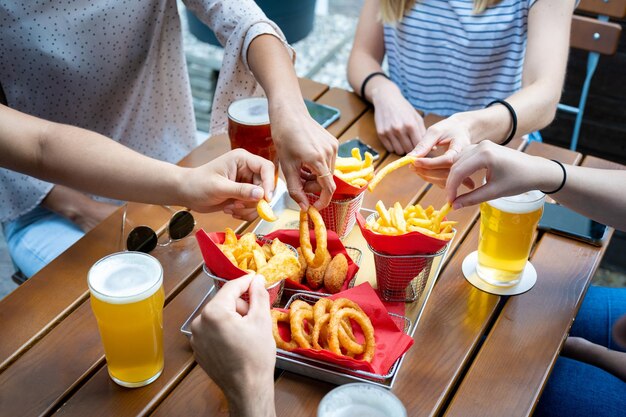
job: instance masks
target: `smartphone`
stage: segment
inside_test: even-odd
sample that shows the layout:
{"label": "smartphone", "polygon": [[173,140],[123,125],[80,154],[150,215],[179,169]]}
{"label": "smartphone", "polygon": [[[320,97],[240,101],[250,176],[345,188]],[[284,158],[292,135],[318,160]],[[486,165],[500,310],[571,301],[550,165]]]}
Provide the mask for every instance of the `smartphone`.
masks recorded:
{"label": "smartphone", "polygon": [[601,246],[606,236],[608,228],[606,225],[599,223],[561,205],[547,203],[544,207],[543,215],[538,226],[539,229],[572,238],[597,246]]}
{"label": "smartphone", "polygon": [[326,128],[340,117],[340,110],[334,107],[329,106],[321,104],[305,99],[305,104],[311,117],[319,123],[322,127]]}
{"label": "smartphone", "polygon": [[363,158],[366,151],[372,154],[374,160],[379,159],[379,153],[374,149],[370,146],[363,142],[359,138],[355,138],[342,143],[338,146],[338,157],[350,157],[353,148],[358,148],[362,158]]}

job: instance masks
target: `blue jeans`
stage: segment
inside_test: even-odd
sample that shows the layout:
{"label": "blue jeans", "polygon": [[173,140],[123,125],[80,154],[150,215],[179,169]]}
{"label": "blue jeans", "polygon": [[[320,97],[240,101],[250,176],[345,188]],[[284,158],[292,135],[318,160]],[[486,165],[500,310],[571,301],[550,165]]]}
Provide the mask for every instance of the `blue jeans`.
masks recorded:
{"label": "blue jeans", "polygon": [[[538,404],[534,416],[572,417],[585,416],[601,417],[608,416],[626,416],[626,382],[599,368],[570,358],[559,357]],[[584,338],[594,343],[616,350],[625,351],[617,346],[612,339],[612,326],[619,317],[626,314],[626,288],[612,288],[591,286],[588,291],[569,335]]]}
{"label": "blue jeans", "polygon": [[38,205],[38,207],[14,220],[4,224],[3,229],[11,258],[18,269],[29,278],[72,245],[85,234],[79,227],[69,220]]}

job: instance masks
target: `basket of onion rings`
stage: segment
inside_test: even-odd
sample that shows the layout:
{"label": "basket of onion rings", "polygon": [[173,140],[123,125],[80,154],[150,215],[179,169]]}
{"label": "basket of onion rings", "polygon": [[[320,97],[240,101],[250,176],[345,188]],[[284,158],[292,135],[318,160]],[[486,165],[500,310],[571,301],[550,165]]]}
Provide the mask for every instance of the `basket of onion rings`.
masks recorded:
{"label": "basket of onion rings", "polygon": [[[276,238],[270,239],[250,233],[238,236],[228,227],[225,232],[215,232],[207,233],[201,229],[195,234],[205,262],[203,270],[213,280],[218,290],[228,281],[249,274],[259,274],[264,276],[271,304],[276,305],[280,303],[286,278],[294,276],[301,269],[296,249]],[[241,297],[248,302],[248,293]]]}
{"label": "basket of onion rings", "polygon": [[312,206],[308,211],[314,219],[315,228],[311,232],[308,228],[308,214],[301,213],[300,230],[278,230],[266,235],[266,239],[277,239],[297,249],[300,266],[298,274],[288,277],[285,282],[285,289],[287,293],[302,292],[332,294],[348,289],[353,283],[359,268],[358,264],[361,257],[361,251],[355,248],[345,247],[335,232],[326,230],[318,212]]}
{"label": "basket of onion rings", "polygon": [[373,379],[385,379],[402,355],[413,345],[413,339],[405,333],[410,329],[410,321],[406,318],[388,312],[368,282],[337,294],[327,297],[319,295],[299,294],[292,296],[284,309],[272,309],[273,333],[279,356],[304,359],[335,366],[342,373],[361,372]]}

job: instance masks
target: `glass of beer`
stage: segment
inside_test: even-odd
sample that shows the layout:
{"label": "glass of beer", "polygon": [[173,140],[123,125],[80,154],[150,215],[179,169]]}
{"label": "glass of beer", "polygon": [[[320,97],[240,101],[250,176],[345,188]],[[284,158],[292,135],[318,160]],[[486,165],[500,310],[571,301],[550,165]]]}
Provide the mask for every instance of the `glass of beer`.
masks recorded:
{"label": "glass of beer", "polygon": [[91,305],[97,321],[104,348],[109,374],[113,381],[124,387],[140,387],[151,383],[159,377],[164,367],[163,342],[163,314],[164,298],[162,266],[156,258],[142,252],[120,252],[105,257],[94,264],[88,274],[88,281],[91,297]]}
{"label": "glass of beer", "polygon": [[278,172],[278,160],[276,150],[272,139],[267,99],[260,97],[255,97],[237,100],[231,103],[228,109],[228,133],[231,145],[231,149],[242,148],[256,155],[260,156],[273,162],[276,170],[276,179]]}
{"label": "glass of beer", "polygon": [[392,393],[387,389],[367,383],[352,383],[336,387],[323,397],[318,407],[317,417],[350,417],[354,416],[371,417],[406,417],[407,413],[405,408],[401,401]]}
{"label": "glass of beer", "polygon": [[530,191],[526,193],[514,196],[501,198],[482,203],[480,207],[481,211],[480,232],[478,254],[477,274],[481,279],[494,286],[507,287],[519,283],[529,255],[536,230],[537,225],[542,215],[545,195],[539,191]]}

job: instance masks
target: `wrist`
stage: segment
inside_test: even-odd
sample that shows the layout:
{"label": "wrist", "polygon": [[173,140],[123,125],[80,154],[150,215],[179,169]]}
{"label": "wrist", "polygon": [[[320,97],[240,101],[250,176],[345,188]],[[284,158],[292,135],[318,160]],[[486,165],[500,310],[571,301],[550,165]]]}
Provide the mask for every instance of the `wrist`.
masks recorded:
{"label": "wrist", "polygon": [[364,99],[370,98],[370,102],[376,106],[376,102],[380,102],[380,100],[394,95],[398,95],[402,96],[401,92],[399,88],[394,82],[387,78],[382,76],[376,76],[369,81],[366,87],[365,91],[365,95]]}
{"label": "wrist", "polygon": [[272,377],[265,384],[261,384],[254,386],[242,387],[240,385],[236,391],[225,393],[227,399],[229,404],[229,409],[231,417],[275,417],[274,388],[274,382]]}
{"label": "wrist", "polygon": [[543,191],[547,193],[560,187],[563,181],[563,171],[557,163],[551,160],[539,157],[534,157],[538,162],[537,169],[533,170],[537,176],[536,180],[537,184],[535,189]]}

